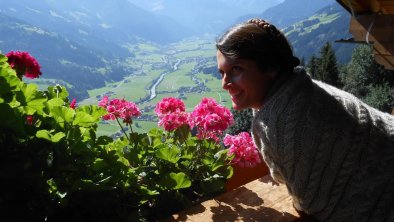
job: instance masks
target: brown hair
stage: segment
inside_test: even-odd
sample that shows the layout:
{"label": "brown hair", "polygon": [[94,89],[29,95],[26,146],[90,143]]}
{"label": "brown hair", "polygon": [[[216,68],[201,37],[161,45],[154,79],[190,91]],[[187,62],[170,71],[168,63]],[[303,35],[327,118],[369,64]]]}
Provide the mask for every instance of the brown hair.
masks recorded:
{"label": "brown hair", "polygon": [[263,72],[268,71],[276,71],[279,73],[285,73],[292,72],[293,68],[300,63],[299,59],[293,56],[293,51],[288,41],[282,32],[281,32],[273,25],[261,19],[252,19],[248,21],[235,26],[222,35],[216,42],[216,47],[222,54],[231,59],[241,59],[252,60],[256,62],[258,66]]}

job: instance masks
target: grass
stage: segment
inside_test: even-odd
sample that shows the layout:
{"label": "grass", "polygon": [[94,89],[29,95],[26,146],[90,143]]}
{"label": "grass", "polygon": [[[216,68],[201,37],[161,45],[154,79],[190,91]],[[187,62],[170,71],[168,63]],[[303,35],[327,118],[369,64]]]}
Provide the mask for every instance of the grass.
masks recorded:
{"label": "grass", "polygon": [[135,122],[134,120],[133,131],[140,133],[145,133],[152,129],[156,127],[158,127],[157,122],[148,121],[144,121],[136,120]]}
{"label": "grass", "polygon": [[157,63],[162,62],[162,55],[154,54],[146,54],[142,55],[137,55],[136,59],[143,61],[149,61],[151,63]]}
{"label": "grass", "polygon": [[115,133],[119,130],[120,130],[119,126],[117,125],[116,121],[109,121],[105,122],[101,122],[98,124],[97,135],[100,136],[104,135],[109,136],[113,135]]}
{"label": "grass", "polygon": [[173,55],[177,58],[182,58],[199,57],[212,57],[216,55],[214,50],[199,50],[197,51],[192,51],[180,52]]}
{"label": "grass", "polygon": [[177,90],[182,87],[192,87],[196,85],[189,75],[184,75],[190,73],[196,64],[195,62],[191,62],[193,63],[188,63],[180,65],[177,71],[167,74],[161,83],[158,85],[157,90],[160,91],[172,91]]}
{"label": "grass", "polygon": [[139,52],[156,52],[161,50],[155,45],[146,43],[141,43],[136,45],[135,50],[137,50]]}

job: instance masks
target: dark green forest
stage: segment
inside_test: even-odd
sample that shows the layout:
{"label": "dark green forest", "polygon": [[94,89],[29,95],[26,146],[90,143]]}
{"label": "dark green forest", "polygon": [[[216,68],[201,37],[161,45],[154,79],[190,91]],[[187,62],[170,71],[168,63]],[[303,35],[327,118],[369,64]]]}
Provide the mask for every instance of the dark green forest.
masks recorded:
{"label": "dark green forest", "polygon": [[384,67],[376,62],[373,55],[373,45],[362,44],[358,45],[353,51],[350,62],[342,65],[338,63],[333,49],[330,43],[327,42],[321,49],[318,56],[313,55],[307,65],[308,71],[313,78],[342,89],[354,95],[362,100],[369,105],[375,108],[385,112],[391,113],[394,106],[394,71],[384,69]]}

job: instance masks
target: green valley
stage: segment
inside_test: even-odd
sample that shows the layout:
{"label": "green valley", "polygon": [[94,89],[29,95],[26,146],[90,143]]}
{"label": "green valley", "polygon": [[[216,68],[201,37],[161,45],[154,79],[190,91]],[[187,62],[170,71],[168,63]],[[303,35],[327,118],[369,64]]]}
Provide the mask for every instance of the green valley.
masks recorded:
{"label": "green valley", "polygon": [[[111,98],[123,98],[129,101],[135,102],[141,110],[142,114],[134,123],[133,131],[143,132],[157,126],[157,119],[154,110],[155,104],[165,97],[177,97],[183,100],[189,113],[198,104],[203,97],[209,97],[213,98],[218,102],[230,108],[230,100],[229,96],[221,87],[221,81],[212,73],[204,73],[204,68],[216,66],[214,40],[210,39],[196,38],[191,38],[178,42],[163,46],[158,44],[145,42],[127,46],[128,50],[135,56],[125,59],[124,67],[129,67],[135,71],[124,77],[121,81],[113,82],[108,82],[104,87],[88,90],[89,98],[79,102],[79,104],[97,104],[100,99],[104,96],[108,96]],[[115,121],[106,122],[102,121],[99,125],[98,133],[102,135],[117,134],[121,133],[120,129]]]}

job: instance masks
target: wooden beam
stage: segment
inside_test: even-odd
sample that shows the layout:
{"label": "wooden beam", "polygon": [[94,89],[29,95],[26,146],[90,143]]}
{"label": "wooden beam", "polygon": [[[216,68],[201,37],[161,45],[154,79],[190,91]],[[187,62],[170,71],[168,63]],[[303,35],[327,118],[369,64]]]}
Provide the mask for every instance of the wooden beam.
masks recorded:
{"label": "wooden beam", "polygon": [[355,41],[364,41],[373,42],[375,58],[377,62],[383,65],[388,69],[394,69],[394,14],[390,15],[360,15],[356,18],[352,17],[349,29],[353,36]]}

